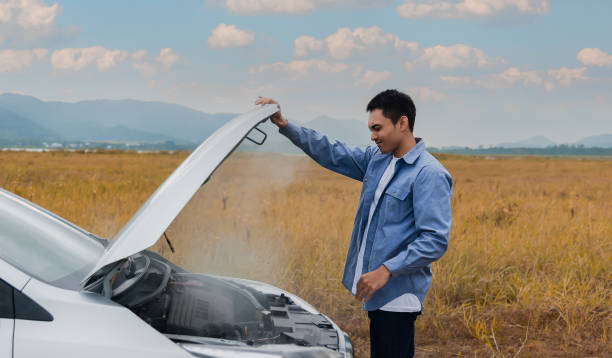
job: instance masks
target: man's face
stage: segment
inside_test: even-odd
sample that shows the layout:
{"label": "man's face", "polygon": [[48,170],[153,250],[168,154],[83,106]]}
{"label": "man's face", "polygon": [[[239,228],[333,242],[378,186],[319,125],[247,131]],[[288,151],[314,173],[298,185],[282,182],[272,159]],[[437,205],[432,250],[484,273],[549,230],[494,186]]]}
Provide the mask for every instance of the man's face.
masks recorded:
{"label": "man's face", "polygon": [[399,145],[403,138],[402,126],[402,122],[407,122],[407,118],[403,117],[394,125],[390,119],[384,116],[381,109],[375,109],[370,112],[368,126],[371,132],[371,140],[377,144],[382,153],[388,153],[394,151]]}

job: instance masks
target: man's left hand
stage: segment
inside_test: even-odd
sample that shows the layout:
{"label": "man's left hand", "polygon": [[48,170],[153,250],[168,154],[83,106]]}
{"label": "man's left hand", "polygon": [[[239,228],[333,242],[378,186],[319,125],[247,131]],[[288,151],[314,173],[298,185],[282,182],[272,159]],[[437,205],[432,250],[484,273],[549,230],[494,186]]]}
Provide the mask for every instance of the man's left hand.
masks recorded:
{"label": "man's left hand", "polygon": [[390,271],[382,264],[378,269],[367,273],[361,276],[356,286],[356,291],[355,298],[360,301],[365,298],[364,302],[368,302],[371,297],[376,291],[384,286],[388,281],[391,275]]}

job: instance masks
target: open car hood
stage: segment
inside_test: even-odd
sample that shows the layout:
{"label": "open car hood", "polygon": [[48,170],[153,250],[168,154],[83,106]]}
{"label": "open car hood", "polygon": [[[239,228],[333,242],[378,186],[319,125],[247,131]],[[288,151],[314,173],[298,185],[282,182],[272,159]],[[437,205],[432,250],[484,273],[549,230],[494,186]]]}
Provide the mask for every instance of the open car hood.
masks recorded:
{"label": "open car hood", "polygon": [[206,181],[217,167],[231,154],[252,129],[278,111],[277,104],[267,104],[256,108],[229,121],[213,133],[197,147],[157,189],[133,216],[130,220],[112,240],[92,270],[83,281],[87,281],[89,277],[105,266],[146,249],[156,243],[168,227],[196,192]]}

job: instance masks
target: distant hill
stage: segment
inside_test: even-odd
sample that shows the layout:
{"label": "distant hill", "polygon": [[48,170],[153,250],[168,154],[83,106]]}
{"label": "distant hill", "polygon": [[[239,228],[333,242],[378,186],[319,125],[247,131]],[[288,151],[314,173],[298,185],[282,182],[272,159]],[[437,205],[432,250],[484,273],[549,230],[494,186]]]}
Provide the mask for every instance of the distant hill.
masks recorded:
{"label": "distant hill", "polygon": [[228,120],[233,118],[236,114],[208,114],[178,105],[159,102],[152,102],[132,100],[103,100],[83,101],[74,103],[62,102],[49,102],[41,101],[33,97],[8,93],[0,95],[0,107],[19,115],[66,139],[125,141],[146,141],[151,142],[165,140],[173,140],[179,142],[199,143]]}
{"label": "distant hill", "polygon": [[504,148],[544,148],[556,145],[556,143],[546,137],[542,136],[535,136],[526,139],[514,142],[506,142],[500,143],[495,147]]}
{"label": "distant hill", "polygon": [[88,132],[79,137],[80,140],[89,141],[116,142],[129,143],[127,142],[148,143],[157,143],[171,141],[181,143],[188,143],[183,139],[167,136],[162,134],[143,131],[133,129],[120,125],[109,127],[104,127],[94,132]]}
{"label": "distant hill", "polygon": [[[30,138],[57,138],[69,140],[113,142],[131,142],[154,143],[172,141],[181,144],[197,145],[226,122],[239,114],[231,113],[209,114],[178,105],[159,102],[128,100],[92,100],[73,103],[65,102],[43,101],[31,96],[10,93],[0,94],[0,108],[20,118],[24,127],[20,133],[30,133]],[[301,125],[323,132],[331,139],[338,139],[348,144],[357,145],[370,144],[369,136],[366,123],[355,120],[339,120],[326,116],[320,116]],[[267,123],[262,126],[269,133],[268,147],[257,149],[294,152],[296,147],[283,136],[278,133],[278,128],[272,124]],[[16,136],[13,132],[6,131],[6,137]]]}
{"label": "distant hill", "polygon": [[[72,148],[100,147],[148,149],[162,148],[167,149],[186,149],[193,148],[226,122],[239,114],[231,113],[210,114],[179,105],[153,101],[125,100],[92,100],[73,103],[52,101],[43,101],[31,96],[10,93],[0,94],[0,146],[44,146],[50,143]],[[357,120],[340,120],[327,116],[320,116],[299,125],[314,129],[324,134],[331,140],[337,139],[347,144],[364,147],[372,144],[366,122]],[[547,150],[552,153],[574,151],[574,147],[597,148],[612,148],[612,133],[582,139],[573,144],[558,144],[543,136],[537,136],[514,142],[499,143],[493,151],[523,153],[522,149]],[[303,153],[279,132],[277,127],[268,121],[259,126],[269,135],[265,145],[261,147],[246,141],[241,145],[240,150]],[[449,152],[474,152],[468,147],[443,147],[435,150]],[[591,154],[599,151],[586,151]]]}
{"label": "distant hill", "polygon": [[0,107],[0,138],[13,140],[26,139],[51,139],[59,137],[57,133],[41,126],[36,123],[13,112]]}
{"label": "distant hill", "polygon": [[604,135],[593,136],[584,138],[575,143],[587,147],[612,148],[612,134],[602,134]]}

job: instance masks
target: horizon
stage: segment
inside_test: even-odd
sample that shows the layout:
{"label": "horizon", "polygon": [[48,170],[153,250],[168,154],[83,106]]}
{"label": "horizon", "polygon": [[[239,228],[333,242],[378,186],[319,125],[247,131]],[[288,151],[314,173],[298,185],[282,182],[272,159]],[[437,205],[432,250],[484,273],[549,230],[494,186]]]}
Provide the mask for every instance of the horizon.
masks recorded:
{"label": "horizon", "polygon": [[[579,146],[579,141],[595,137],[604,136],[612,136],[612,133],[603,133],[593,136],[581,137],[569,142],[563,142],[557,141],[543,134],[533,134],[529,137],[510,139],[498,143],[487,145],[482,144],[470,145],[433,145],[427,144],[428,147],[439,149],[465,148],[474,149],[500,148],[506,145],[513,145],[521,142],[525,142],[534,139],[544,139],[553,142],[554,144],[536,147],[513,147],[516,148],[545,148],[549,146],[574,145]],[[51,101],[39,98],[28,94],[12,92],[2,92],[0,96],[9,95],[14,95],[33,98],[39,101],[47,103],[66,103],[75,104],[83,102],[108,101],[130,101],[146,103],[160,103],[184,107],[204,114],[217,115],[222,115],[227,114],[238,115],[239,113],[220,112],[216,113],[207,112],[178,103],[167,102],[156,100],[143,100],[131,98],[114,99],[108,98],[87,99],[72,101]],[[358,121],[352,118],[334,118],[327,115],[324,114],[298,122],[304,124],[323,118],[328,118],[337,121]],[[103,142],[105,141],[87,140],[90,142]],[[108,141],[104,143],[110,143],[113,141]],[[365,129],[368,129],[364,122]],[[6,149],[11,147],[2,147]]]}

